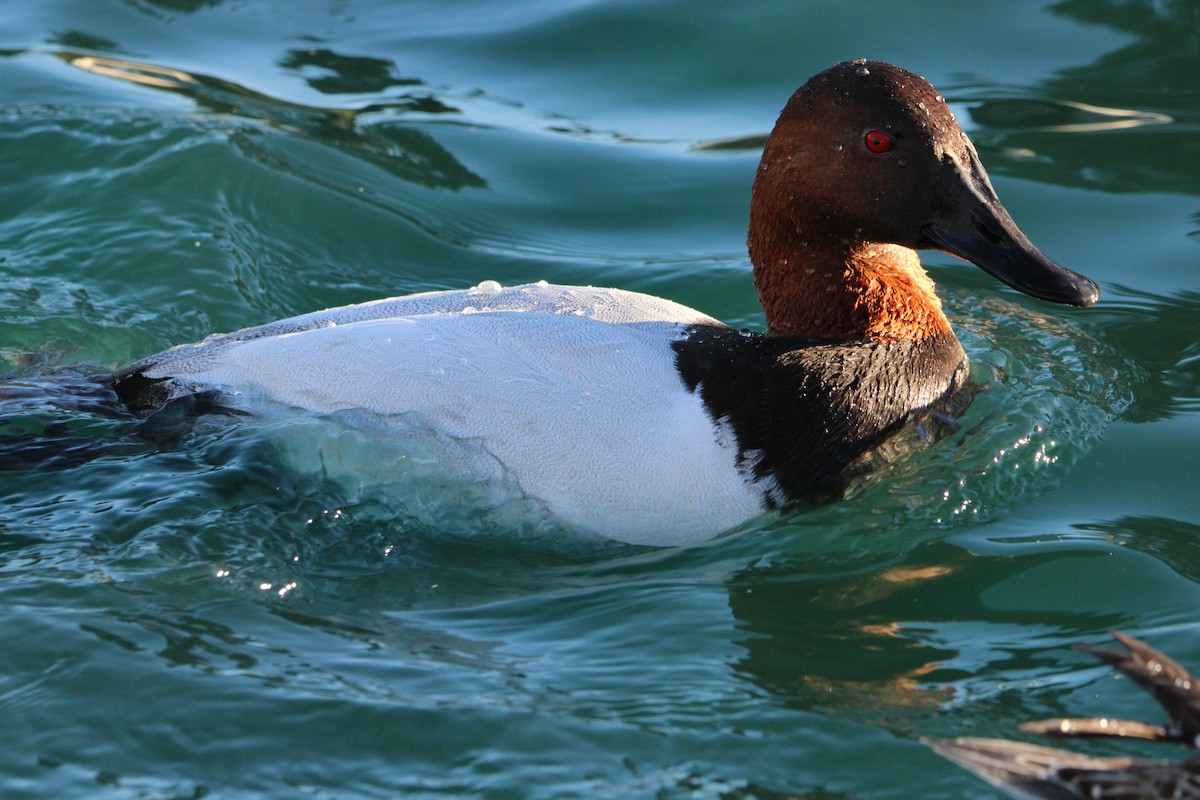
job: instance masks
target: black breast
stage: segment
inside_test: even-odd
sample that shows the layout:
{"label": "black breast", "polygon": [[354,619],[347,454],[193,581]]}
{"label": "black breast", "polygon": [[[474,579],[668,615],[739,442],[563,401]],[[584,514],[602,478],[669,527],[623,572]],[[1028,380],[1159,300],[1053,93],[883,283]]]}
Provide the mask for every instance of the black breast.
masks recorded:
{"label": "black breast", "polygon": [[967,358],[953,334],[893,343],[829,341],[762,336],[722,327],[695,326],[688,337],[675,343],[677,370],[690,389],[698,392],[713,420],[732,429],[739,447],[739,465],[747,477],[761,483],[767,507],[820,494],[859,456],[875,447],[904,423],[912,412],[931,406],[954,392],[965,380]]}

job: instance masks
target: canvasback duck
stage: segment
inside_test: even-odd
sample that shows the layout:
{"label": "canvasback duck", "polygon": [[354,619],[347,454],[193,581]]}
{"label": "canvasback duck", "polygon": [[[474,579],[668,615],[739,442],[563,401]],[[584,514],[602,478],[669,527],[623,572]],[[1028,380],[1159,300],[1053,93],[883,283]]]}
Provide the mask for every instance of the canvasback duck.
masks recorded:
{"label": "canvasback duck", "polygon": [[967,360],[915,251],[932,247],[962,257],[1018,290],[1049,301],[1087,307],[1099,297],[1095,283],[1050,261],[1029,242],[1000,203],[972,145],[935,89],[921,77],[887,63],[861,60],[837,65],[811,78],[789,99],[765,145],[752,190],[748,243],[755,285],[766,314],[766,334],[742,332],[670,300],[614,289],[534,284],[505,288],[488,281],[470,290],[423,293],[316,312],[183,345],[145,359],[113,375],[113,387],[129,411],[145,416],[181,396],[216,392],[224,405],[253,413],[290,408],[433,433],[476,447],[569,528],[635,544],[672,545],[703,541],[785,503],[826,491],[849,464],[899,428],[912,413],[945,399],[964,382]]}
{"label": "canvasback duck", "polygon": [[[944,756],[1020,800],[1200,800],[1200,755],[1174,762],[1126,757],[1092,757],[1074,752],[1012,740],[965,737],[949,740],[925,739],[925,743]],[[1113,635],[1126,649],[1086,646],[1077,647],[1118,670],[1151,695],[1167,713],[1169,722],[1163,725],[1109,718],[1055,719],[1022,724],[1023,731],[1067,738],[1123,738],[1177,743],[1193,748],[1200,746],[1200,683],[1182,666],[1158,650],[1133,637],[1114,631]]]}

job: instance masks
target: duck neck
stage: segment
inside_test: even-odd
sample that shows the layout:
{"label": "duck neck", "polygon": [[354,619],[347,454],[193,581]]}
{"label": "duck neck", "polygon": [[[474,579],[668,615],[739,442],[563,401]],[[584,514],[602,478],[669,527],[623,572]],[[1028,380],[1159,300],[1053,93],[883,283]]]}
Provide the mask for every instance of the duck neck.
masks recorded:
{"label": "duck neck", "polygon": [[846,242],[830,237],[813,236],[805,239],[799,232],[787,237],[754,234],[753,227],[749,242],[755,284],[766,315],[769,336],[789,336],[826,339],[887,341],[918,340],[952,331],[930,278],[921,266],[915,250],[894,244],[866,242]]}

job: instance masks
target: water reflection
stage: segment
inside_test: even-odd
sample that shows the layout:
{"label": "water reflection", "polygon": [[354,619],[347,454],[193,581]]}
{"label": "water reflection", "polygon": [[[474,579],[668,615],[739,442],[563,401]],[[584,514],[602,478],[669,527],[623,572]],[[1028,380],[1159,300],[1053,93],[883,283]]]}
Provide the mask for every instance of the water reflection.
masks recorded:
{"label": "water reflection", "polygon": [[[1027,158],[1008,159],[995,168],[1033,180],[1049,180],[1064,185],[1099,187],[1112,193],[1168,191],[1200,195],[1200,144],[1179,127],[1194,128],[1200,121],[1194,101],[1200,54],[1200,7],[1189,0],[1066,0],[1051,7],[1050,12],[1090,25],[1101,25],[1132,35],[1135,41],[1088,64],[1064,69],[1031,88],[1036,97],[1064,100],[1047,105],[1038,101],[986,99],[971,107],[972,118],[988,128],[975,136],[980,148],[997,147],[1020,154],[1053,154],[1050,164]],[[1077,115],[1091,106],[1128,115],[1091,120],[1108,125],[1090,126]],[[1064,133],[1078,137],[1067,147],[1060,138]],[[1039,123],[1027,128],[1032,113]],[[1169,146],[1164,146],[1163,134],[1169,135]]]}
{"label": "water reflection", "polygon": [[[224,79],[163,66],[64,50],[55,54],[72,66],[95,74],[189,97],[208,113],[240,117],[325,141],[353,146],[355,156],[405,180],[436,188],[458,189],[483,186],[487,183],[424,131],[390,124],[401,113],[454,114],[459,110],[441,102],[428,93],[405,93],[359,108],[342,108],[307,105],[272,97]],[[372,62],[366,85],[377,85],[381,80],[393,81],[387,85],[420,86],[421,81],[391,78],[392,68],[388,62],[340,57],[330,51],[305,51],[321,66],[336,65],[335,75],[310,79],[339,91],[353,91],[359,76],[348,71],[350,65]],[[303,60],[294,60],[297,67],[303,66]]]}
{"label": "water reflection", "polygon": [[51,36],[48,42],[65,50],[122,53],[122,48],[114,40],[77,30],[70,29]]}
{"label": "water reflection", "polygon": [[[916,735],[979,674],[987,674],[990,682],[1051,675],[1039,643],[1070,640],[1070,635],[1046,624],[1046,611],[1039,608],[1002,608],[989,601],[989,590],[1021,580],[1029,571],[1057,563],[1061,552],[1035,552],[1016,558],[982,558],[947,542],[933,542],[908,556],[903,565],[848,572],[834,577],[819,577],[820,566],[809,559],[784,559],[767,566],[748,566],[728,581],[729,604],[740,633],[738,641],[746,653],[734,669],[790,707],[852,717],[906,735]],[[1086,615],[1089,628],[1102,629],[1127,622],[1120,614],[1091,611]]]}
{"label": "water reflection", "polygon": [[[1053,13],[1073,18],[1081,22],[1111,27],[1135,35],[1138,41],[1108,56],[1104,61],[1142,61],[1147,54],[1155,59],[1189,56],[1194,58],[1200,51],[1200,7],[1192,0],[1063,0],[1048,9]],[[1113,74],[1113,78],[1120,78],[1120,85],[1155,86],[1147,80],[1143,72]],[[1185,73],[1170,76],[1173,80],[1168,86],[1194,82],[1194,75]]]}
{"label": "water reflection", "polygon": [[1122,412],[1123,419],[1134,422],[1152,422],[1200,410],[1200,338],[1195,320],[1200,319],[1200,291],[1183,291],[1172,297],[1163,297],[1126,288],[1124,292],[1135,301],[1099,310],[1101,315],[1108,318],[1102,322],[1102,335],[1118,351],[1125,354],[1142,367],[1134,392],[1134,403]]}
{"label": "water reflection", "polygon": [[1200,525],[1164,517],[1140,516],[1127,516],[1108,521],[1076,525],[1079,530],[1101,533],[1115,543],[1150,555],[1173,570],[1182,578],[1194,584],[1200,584]]}
{"label": "water reflection", "polygon": [[419,86],[424,83],[418,79],[401,77],[396,74],[395,65],[387,60],[370,57],[344,56],[326,48],[311,48],[300,50],[292,50],[278,63],[284,68],[304,73],[315,70],[323,74],[305,78],[311,87],[324,94],[348,94],[381,92],[393,86]]}
{"label": "water reflection", "polygon": [[125,0],[128,5],[142,12],[156,17],[161,16],[161,11],[189,13],[194,13],[205,8],[213,8],[223,4],[226,0]]}
{"label": "water reflection", "polygon": [[996,128],[1031,128],[1054,133],[1095,133],[1169,124],[1175,121],[1167,114],[1127,109],[1101,107],[1073,101],[1061,101],[1018,99],[983,100],[971,108],[972,119],[976,122]]}
{"label": "water reflection", "polygon": [[[461,668],[465,676],[488,674],[502,680],[519,674],[520,660],[498,653],[499,642],[463,638],[413,621],[361,610],[347,617],[326,605],[286,603],[274,600],[248,605],[236,596],[215,602],[208,583],[209,599],[202,607],[176,606],[177,596],[162,596],[152,585],[155,581],[170,582],[173,576],[164,573],[140,579],[136,603],[124,608],[114,608],[77,626],[79,631],[101,643],[129,653],[143,653],[159,659],[167,668],[187,668],[206,674],[240,674],[269,685],[307,694],[341,696],[346,692],[387,702],[401,697],[387,679],[388,668],[377,677],[347,665],[383,654],[391,668],[442,671]],[[333,637],[322,652],[293,648],[293,641],[312,642],[314,638]],[[303,632],[293,637],[269,621],[271,616]],[[416,702],[432,706],[446,702],[446,698],[427,697]],[[401,702],[412,703],[417,698],[404,696]],[[204,590],[204,584],[194,584],[191,589]]]}

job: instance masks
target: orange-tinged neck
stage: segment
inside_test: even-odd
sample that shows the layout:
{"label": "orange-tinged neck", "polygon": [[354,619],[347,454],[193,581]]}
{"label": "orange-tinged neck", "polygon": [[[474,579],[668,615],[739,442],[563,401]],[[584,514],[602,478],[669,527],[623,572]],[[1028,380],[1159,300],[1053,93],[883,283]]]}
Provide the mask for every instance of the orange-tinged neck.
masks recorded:
{"label": "orange-tinged neck", "polygon": [[789,247],[767,237],[754,237],[753,230],[749,242],[755,282],[766,316],[769,335],[876,341],[919,340],[952,331],[930,278],[920,264],[916,251],[899,245],[865,242],[846,243],[829,239],[791,242]]}

